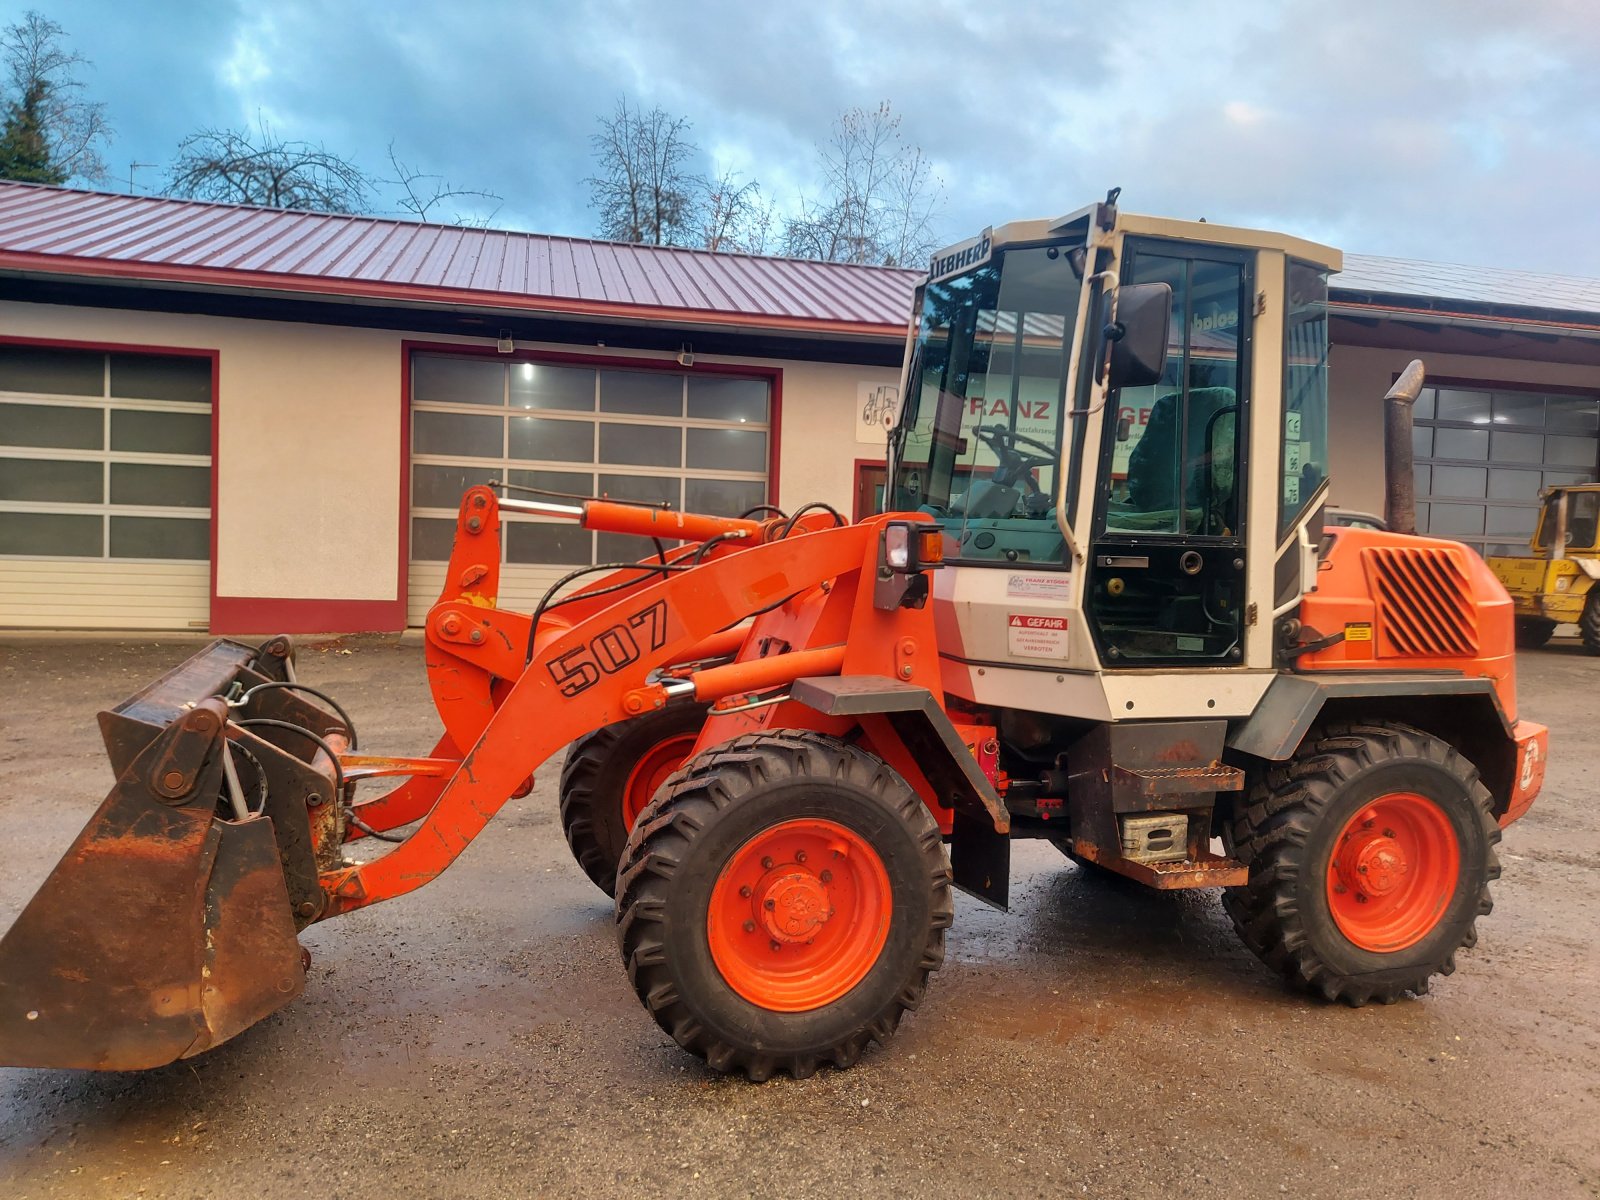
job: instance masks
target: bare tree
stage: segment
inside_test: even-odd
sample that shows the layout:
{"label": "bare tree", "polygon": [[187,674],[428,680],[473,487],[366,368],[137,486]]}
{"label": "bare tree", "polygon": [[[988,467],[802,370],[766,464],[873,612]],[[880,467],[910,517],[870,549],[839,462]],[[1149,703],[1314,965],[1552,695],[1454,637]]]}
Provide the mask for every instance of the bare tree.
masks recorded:
{"label": "bare tree", "polygon": [[105,116],[105,104],[84,99],[85,85],[77,78],[76,69],[93,65],[85,57],[64,47],[65,29],[58,23],[32,10],[0,32],[0,55],[6,75],[5,118],[0,134],[0,172],[11,178],[31,178],[40,182],[63,183],[73,179],[100,181],[108,176],[102,152],[112,133]]}
{"label": "bare tree", "polygon": [[319,144],[279,138],[263,120],[255,131],[207,128],[185,137],[168,172],[167,194],[198,199],[233,202],[266,207],[302,209],[335,213],[366,212],[374,183],[356,165]]}
{"label": "bare tree", "polygon": [[943,202],[943,188],[920,149],[905,142],[900,131],[901,119],[886,100],[872,111],[852,107],[838,117],[827,145],[819,148],[825,182],[825,195],[814,201],[801,200],[799,212],[785,222],[784,239],[785,253],[831,261],[901,266],[918,262],[936,247],[932,223]]}
{"label": "bare tree", "polygon": [[754,181],[740,182],[737,173],[725,169],[714,176],[700,180],[700,193],[697,214],[698,231],[697,244],[707,250],[764,254],[776,218],[774,206],[763,197],[759,185]]}
{"label": "bare tree", "polygon": [[686,139],[690,125],[686,118],[671,116],[657,106],[646,113],[621,98],[611,118],[600,118],[600,131],[591,138],[599,174],[586,180],[591,192],[591,205],[599,212],[601,236],[628,242],[662,245],[688,245],[695,239],[697,194],[705,186],[689,166],[698,149]]}
{"label": "bare tree", "polygon": [[427,173],[400,160],[392,141],[388,148],[388,156],[395,178],[383,181],[400,188],[399,207],[423,221],[435,220],[435,210],[444,207],[450,209],[450,223],[478,228],[486,228],[503,205],[503,196],[481,189],[456,187],[441,175]]}

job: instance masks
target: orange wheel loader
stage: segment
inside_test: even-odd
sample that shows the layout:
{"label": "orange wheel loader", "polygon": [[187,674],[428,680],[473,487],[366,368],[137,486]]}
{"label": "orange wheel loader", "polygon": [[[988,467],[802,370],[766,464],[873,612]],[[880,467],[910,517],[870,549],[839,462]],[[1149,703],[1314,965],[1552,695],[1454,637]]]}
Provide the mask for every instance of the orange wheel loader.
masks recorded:
{"label": "orange wheel loader", "polygon": [[[852,524],[824,505],[723,518],[599,500],[561,505],[476,486],[463,495],[445,589],[425,623],[427,679],[446,731],[425,758],[371,757],[336,702],[296,678],[290,642],[216,642],[100,719],[117,784],[0,944],[0,1065],[121,1069],[157,1066],[213,1047],[291,1000],[306,986],[298,930],[416,890],[441,873],[562,747],[561,818],[579,865],[614,901],[622,962],[645,1010],[689,1052],[752,1079],[851,1064],[917,1006],[944,953],[955,888],[1005,907],[1012,838],[1046,838],[1072,858],[1162,889],[1218,887],[1240,936],[1272,970],[1330,1000],[1389,1003],[1452,971],[1489,907],[1500,830],[1530,806],[1544,776],[1545,729],[1518,716],[1511,601],[1484,563],[1463,545],[1413,534],[1409,424],[1422,366],[1404,373],[1387,400],[1388,530],[1328,527],[1327,281],[1339,253],[1292,237],[1121,213],[1114,194],[1071,215],[995,228],[938,254],[914,301],[900,410],[890,432],[886,513]],[[529,615],[496,607],[503,515],[660,539],[653,558],[572,572]],[[345,846],[381,838],[385,852],[351,862]]]}

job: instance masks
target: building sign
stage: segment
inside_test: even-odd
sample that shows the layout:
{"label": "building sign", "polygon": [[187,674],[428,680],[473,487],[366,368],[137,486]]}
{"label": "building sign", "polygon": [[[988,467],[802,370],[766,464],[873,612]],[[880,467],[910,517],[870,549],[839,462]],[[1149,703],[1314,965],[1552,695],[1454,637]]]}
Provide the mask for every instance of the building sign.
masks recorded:
{"label": "building sign", "polygon": [[888,431],[893,424],[899,409],[899,386],[895,384],[860,382],[858,386],[856,420],[856,439],[858,443],[875,445],[881,453],[886,449]]}

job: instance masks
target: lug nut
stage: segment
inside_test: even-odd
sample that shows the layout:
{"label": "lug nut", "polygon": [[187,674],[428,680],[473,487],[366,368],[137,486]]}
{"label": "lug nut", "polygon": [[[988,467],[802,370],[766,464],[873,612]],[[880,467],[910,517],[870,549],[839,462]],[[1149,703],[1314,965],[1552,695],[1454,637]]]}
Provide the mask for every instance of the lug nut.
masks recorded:
{"label": "lug nut", "polygon": [[1357,892],[1356,897],[1357,903],[1368,903],[1368,898],[1365,894]]}
{"label": "lug nut", "polygon": [[781,950],[781,945],[778,941],[774,940],[770,942],[771,951],[777,952]]}
{"label": "lug nut", "polygon": [[1387,838],[1392,839],[1396,837],[1396,833],[1391,829],[1385,829],[1383,832],[1383,836]]}
{"label": "lug nut", "polygon": [[833,879],[833,873],[829,870],[824,869],[820,874],[820,879],[822,883],[827,884],[831,883]]}
{"label": "lug nut", "polygon": [[756,928],[755,921],[748,920],[743,923],[744,932],[749,933],[755,932]]}
{"label": "lug nut", "polygon": [[752,889],[747,885],[739,887],[739,895],[743,898],[749,898],[752,894]]}
{"label": "lug nut", "polygon": [[763,857],[761,864],[764,870],[770,870],[774,868],[775,864],[774,858],[768,857]]}
{"label": "lug nut", "polygon": [[807,859],[807,855],[804,850],[796,851],[795,857],[796,863],[804,863]]}
{"label": "lug nut", "polygon": [[770,911],[775,910],[775,901],[770,898],[764,901],[764,908]]}

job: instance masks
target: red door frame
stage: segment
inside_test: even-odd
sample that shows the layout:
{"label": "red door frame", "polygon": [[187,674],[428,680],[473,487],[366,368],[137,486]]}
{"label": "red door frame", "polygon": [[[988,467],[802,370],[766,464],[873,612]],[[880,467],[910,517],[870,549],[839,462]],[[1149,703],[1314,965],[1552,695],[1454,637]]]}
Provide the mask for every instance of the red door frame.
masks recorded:
{"label": "red door frame", "polygon": [[219,510],[218,496],[220,401],[220,352],[215,349],[134,343],[8,335],[0,335],[0,345],[5,345],[88,351],[99,353],[120,353],[159,356],[205,358],[210,362],[211,419],[210,430],[209,582],[208,589],[209,622],[214,631],[217,627],[217,561]]}

